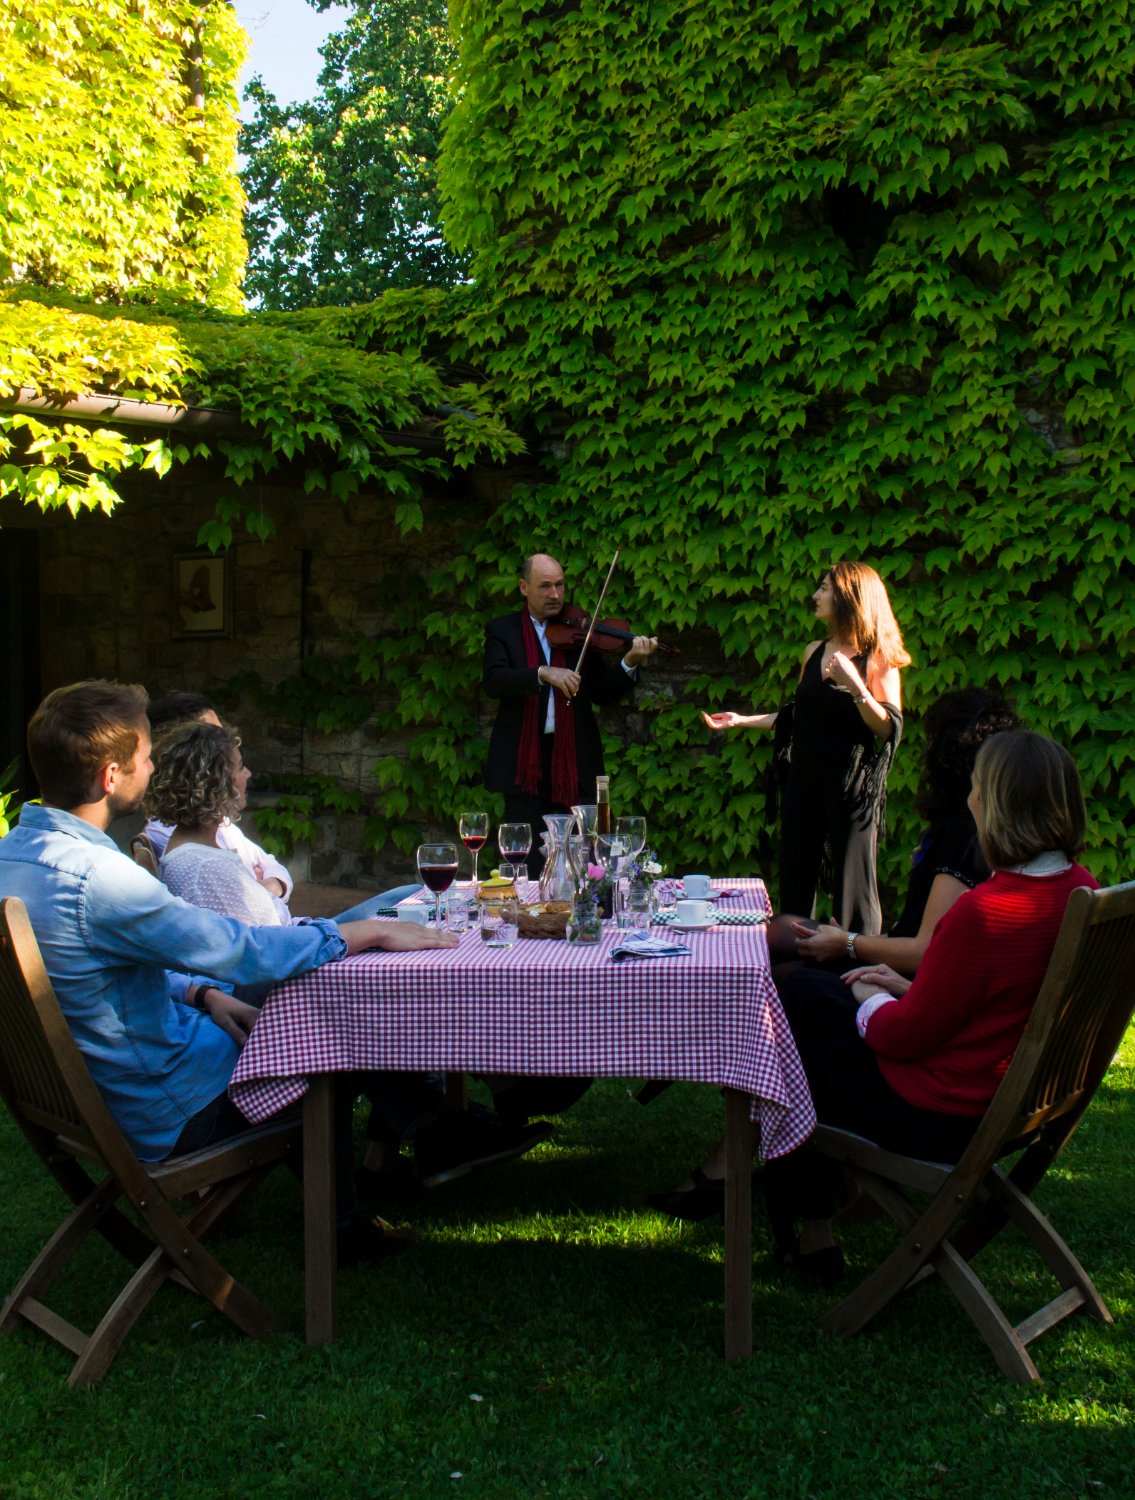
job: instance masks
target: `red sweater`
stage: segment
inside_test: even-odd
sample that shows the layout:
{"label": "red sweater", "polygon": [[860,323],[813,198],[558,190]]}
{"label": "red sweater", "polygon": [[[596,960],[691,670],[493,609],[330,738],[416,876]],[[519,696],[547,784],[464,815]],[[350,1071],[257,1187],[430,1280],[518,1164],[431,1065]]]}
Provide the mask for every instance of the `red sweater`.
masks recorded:
{"label": "red sweater", "polygon": [[1028,1020],[1048,964],[1069,895],[1076,886],[1098,887],[1098,882],[1079,864],[1068,870],[1056,875],[1032,876],[996,871],[988,881],[963,894],[937,924],[909,992],[896,1002],[879,1006],[867,1021],[866,1041],[877,1052],[881,1074],[897,1093],[915,1107],[953,1115],[982,1115],[998,1088]]}

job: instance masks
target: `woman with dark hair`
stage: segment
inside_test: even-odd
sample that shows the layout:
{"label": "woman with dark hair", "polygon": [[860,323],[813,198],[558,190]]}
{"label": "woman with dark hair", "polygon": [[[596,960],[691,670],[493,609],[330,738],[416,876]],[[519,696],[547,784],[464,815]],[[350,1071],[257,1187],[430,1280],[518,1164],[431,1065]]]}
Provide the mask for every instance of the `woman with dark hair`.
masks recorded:
{"label": "woman with dark hair", "polygon": [[793,705],[777,712],[746,715],[726,711],[703,716],[716,731],[741,727],[777,730],[777,746],[788,754],[788,772],[782,798],[779,890],[781,910],[811,914],[826,853],[830,859],[836,912],[843,928],[872,934],[881,931],[881,917],[876,878],[876,849],[884,821],[886,778],[902,729],[900,670],[910,662],[883,583],[875,571],[863,563],[844,561],[832,565],[813,596],[816,617],[827,629],[826,639],[811,642],[804,652]]}
{"label": "woman with dark hair", "polygon": [[[981,745],[990,735],[1017,728],[1020,724],[1009,701],[980,687],[968,687],[944,694],[925,714],[926,745],[918,806],[929,823],[915,851],[902,912],[885,936],[864,936],[831,923],[821,925],[784,913],[771,918],[767,932],[774,977],[779,987],[803,961],[815,976],[814,988],[845,994],[840,975],[857,963],[886,963],[904,975],[913,976],[937,924],[963,893],[987,878],[990,871],[982,855],[975,822],[967,804],[974,761]],[[724,1141],[720,1139],[711,1153],[677,1188],[652,1194],[646,1200],[651,1207],[677,1218],[697,1220],[724,1213]]]}
{"label": "woman with dark hair", "polygon": [[[1068,753],[1043,735],[1018,731],[992,735],[977,753],[969,802],[991,877],[960,897],[938,924],[912,981],[882,963],[852,970],[833,988],[829,977],[800,970],[783,985],[782,997],[821,1122],[857,1132],[885,1147],[938,1161],[958,1161],[1000,1084],[1033,1008],[1071,890],[1098,883],[1075,859],[1085,840],[1085,813],[1078,773]],[[777,1258],[829,1285],[839,1280],[844,1266],[830,1226],[841,1168],[804,1147],[767,1163],[763,1180]]]}

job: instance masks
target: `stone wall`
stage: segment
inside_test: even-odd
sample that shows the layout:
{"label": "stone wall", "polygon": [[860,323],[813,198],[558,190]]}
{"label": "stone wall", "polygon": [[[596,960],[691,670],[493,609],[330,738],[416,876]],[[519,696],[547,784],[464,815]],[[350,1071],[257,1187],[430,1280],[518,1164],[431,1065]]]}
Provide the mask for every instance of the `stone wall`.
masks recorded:
{"label": "stone wall", "polygon": [[[344,502],[316,499],[286,485],[263,489],[264,506],[277,522],[277,535],[266,541],[236,540],[230,552],[233,595],[232,635],[217,639],[179,639],[173,587],[174,555],[197,551],[195,536],[225,488],[206,477],[196,482],[136,481],[113,516],[0,511],[0,547],[12,527],[33,528],[39,535],[41,635],[38,666],[41,692],[83,677],[101,676],[145,683],[153,696],[179,687],[217,696],[223,715],[241,729],[245,760],[253,771],[251,822],[255,820],[256,779],[284,773],[328,775],[371,798],[378,756],[399,754],[398,738],[382,737],[371,723],[351,733],[320,734],[298,727],[246,684],[253,677],[282,693],[306,657],[323,655],[347,634],[379,635],[395,628],[391,600],[420,588],[425,609],[437,605],[425,595],[425,577],[494,507],[509,476],[476,472],[456,477],[427,501],[424,532],[403,538],[393,523],[394,501],[370,494]],[[311,850],[301,846],[287,859],[297,878],[372,887],[412,878],[406,855],[392,847],[377,852],[365,848],[363,816],[321,818],[319,839]],[[683,641],[684,656],[651,672],[651,690],[681,693],[688,677],[722,669],[712,638]],[[648,738],[650,720],[632,706],[605,712],[605,727],[634,741]],[[482,699],[479,715],[486,744],[495,705]],[[480,760],[484,745],[469,746],[470,760]],[[501,612],[513,605],[515,594],[500,599]]]}

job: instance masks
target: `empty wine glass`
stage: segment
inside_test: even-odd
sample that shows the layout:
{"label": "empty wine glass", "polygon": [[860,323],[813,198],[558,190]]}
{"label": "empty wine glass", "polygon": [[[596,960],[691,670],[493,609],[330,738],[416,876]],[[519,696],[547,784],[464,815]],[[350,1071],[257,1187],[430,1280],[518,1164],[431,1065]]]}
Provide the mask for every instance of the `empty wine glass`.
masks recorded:
{"label": "empty wine glass", "polygon": [[418,846],[416,857],[418,870],[422,881],[434,895],[435,903],[434,925],[439,931],[441,927],[441,895],[449,888],[456,876],[458,867],[456,846],[445,843],[429,843]]}
{"label": "empty wine glass", "polygon": [[615,832],[622,837],[628,848],[628,852],[633,856],[637,856],[646,845],[646,820],[644,816],[628,815],[617,817],[615,824]]}
{"label": "empty wine glass", "polygon": [[465,847],[470,851],[472,858],[472,880],[475,889],[478,879],[478,863],[479,853],[487,839],[489,827],[489,814],[485,812],[464,812],[459,815],[458,824],[460,838]]}
{"label": "empty wine glass", "polygon": [[502,858],[514,864],[523,865],[527,875],[527,860],[532,844],[532,831],[529,823],[502,823],[498,829],[498,845]]}
{"label": "empty wine glass", "polygon": [[[622,878],[632,864],[637,852],[633,845],[633,836],[618,828],[609,834],[597,834],[595,842],[597,855],[605,867],[612,884],[613,897],[612,906],[617,923],[620,919],[622,907]],[[617,821],[642,822],[645,840],[645,819],[620,819]]]}

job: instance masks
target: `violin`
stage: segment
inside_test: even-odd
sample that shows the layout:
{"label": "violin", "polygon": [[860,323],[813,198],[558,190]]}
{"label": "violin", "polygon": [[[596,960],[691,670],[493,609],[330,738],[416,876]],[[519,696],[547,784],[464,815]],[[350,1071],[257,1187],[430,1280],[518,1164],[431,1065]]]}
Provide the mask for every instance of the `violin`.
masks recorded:
{"label": "violin", "polygon": [[[636,633],[630,629],[626,620],[615,618],[595,621],[581,606],[565,605],[558,616],[548,621],[546,631],[548,642],[554,648],[570,650],[587,645],[590,631],[590,645],[600,652],[621,652],[625,644],[633,642]],[[680,650],[659,640],[657,650],[668,655],[681,655]]]}

